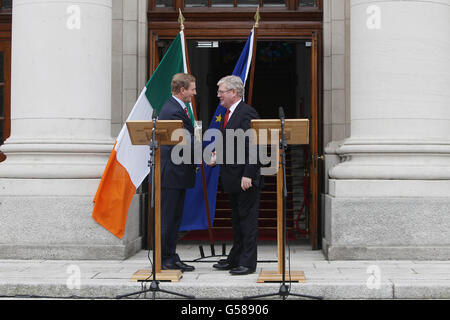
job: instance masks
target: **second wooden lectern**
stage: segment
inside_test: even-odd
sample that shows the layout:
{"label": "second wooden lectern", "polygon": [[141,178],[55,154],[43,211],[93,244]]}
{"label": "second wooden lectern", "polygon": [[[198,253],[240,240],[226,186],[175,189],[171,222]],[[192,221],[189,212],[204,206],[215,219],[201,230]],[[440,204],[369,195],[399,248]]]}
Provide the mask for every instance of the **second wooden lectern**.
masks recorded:
{"label": "second wooden lectern", "polygon": [[[277,190],[277,235],[278,257],[278,269],[275,271],[266,271],[262,270],[257,281],[258,283],[267,282],[280,282],[283,280],[284,262],[284,247],[283,220],[283,174],[280,166],[281,162],[280,146],[281,132],[281,119],[258,119],[251,121],[251,128],[256,130],[255,144],[264,145],[277,144]],[[299,144],[297,145],[309,144],[309,119],[285,119],[285,140],[288,145]],[[299,282],[305,282],[304,271],[291,271],[285,274],[286,279]],[[277,134],[276,139],[271,138],[271,130],[275,130]]]}
{"label": "second wooden lectern", "polygon": [[[161,270],[161,195],[161,175],[160,150],[162,145],[177,145],[180,141],[171,141],[173,131],[184,128],[181,120],[157,120],[156,131],[156,140],[158,144],[154,157],[155,165],[154,179],[155,183],[154,187],[155,193],[154,197],[155,201],[154,234],[154,252],[155,258],[153,262],[155,266],[156,279],[160,281],[178,281],[182,276],[181,270]],[[152,135],[153,124],[151,120],[147,121],[136,120],[126,122],[132,144],[135,145],[149,145]],[[132,278],[133,281],[144,281],[153,280],[152,270],[146,269],[136,271]],[[150,207],[148,212],[152,213]],[[150,206],[150,199],[149,202],[149,208]]]}

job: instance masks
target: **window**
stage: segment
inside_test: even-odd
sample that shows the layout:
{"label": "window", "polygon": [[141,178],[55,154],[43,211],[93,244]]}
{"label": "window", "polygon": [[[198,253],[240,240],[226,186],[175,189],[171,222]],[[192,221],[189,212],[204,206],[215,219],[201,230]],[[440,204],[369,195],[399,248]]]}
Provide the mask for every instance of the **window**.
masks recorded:
{"label": "window", "polygon": [[157,8],[166,7],[172,7],[173,5],[173,0],[156,0],[156,6]]}
{"label": "window", "polygon": [[208,5],[208,0],[186,0],[185,2],[185,6],[188,7],[207,7]]}
{"label": "window", "polygon": [[279,7],[293,9],[311,7],[321,7],[322,0],[149,0],[150,4],[149,8],[159,8],[178,7],[182,8],[184,7],[188,8],[207,7],[255,7],[259,5],[261,7]]}
{"label": "window", "polygon": [[0,9],[3,10],[11,10],[12,8],[12,2],[14,1],[10,0],[0,0]]}
{"label": "window", "polygon": [[283,0],[265,0],[263,4],[266,7],[270,7],[283,6],[285,5],[285,1]]}
{"label": "window", "polygon": [[299,7],[314,7],[318,6],[318,4],[316,0],[300,0],[299,3]]}

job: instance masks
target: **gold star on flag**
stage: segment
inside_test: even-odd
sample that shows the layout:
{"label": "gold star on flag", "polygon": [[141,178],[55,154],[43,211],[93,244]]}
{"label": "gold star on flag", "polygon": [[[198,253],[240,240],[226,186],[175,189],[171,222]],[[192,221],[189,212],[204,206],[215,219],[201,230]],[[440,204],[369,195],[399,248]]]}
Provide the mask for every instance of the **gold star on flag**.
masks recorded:
{"label": "gold star on flag", "polygon": [[220,123],[222,119],[221,115],[220,113],[217,117],[216,115],[216,122],[219,122]]}

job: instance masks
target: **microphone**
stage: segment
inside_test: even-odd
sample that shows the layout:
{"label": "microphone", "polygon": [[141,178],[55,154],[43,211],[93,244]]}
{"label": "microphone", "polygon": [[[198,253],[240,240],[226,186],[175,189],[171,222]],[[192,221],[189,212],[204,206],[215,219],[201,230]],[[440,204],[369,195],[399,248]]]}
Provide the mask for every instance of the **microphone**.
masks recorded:
{"label": "microphone", "polygon": [[157,115],[158,117],[156,110],[153,110],[152,117],[152,119],[157,119]]}
{"label": "microphone", "polygon": [[279,115],[280,119],[284,120],[285,117],[283,107],[279,107]]}

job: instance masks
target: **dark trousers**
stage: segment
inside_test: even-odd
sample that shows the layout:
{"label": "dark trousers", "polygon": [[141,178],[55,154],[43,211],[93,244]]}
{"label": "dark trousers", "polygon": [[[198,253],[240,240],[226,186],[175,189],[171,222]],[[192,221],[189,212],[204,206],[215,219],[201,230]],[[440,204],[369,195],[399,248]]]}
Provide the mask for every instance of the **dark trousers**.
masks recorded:
{"label": "dark trousers", "polygon": [[229,198],[232,211],[233,245],[227,258],[227,261],[232,264],[238,266],[244,266],[252,269],[256,268],[257,260],[258,219],[260,196],[260,189],[253,187],[245,191],[234,193],[230,193]]}
{"label": "dark trousers", "polygon": [[161,256],[162,264],[174,263],[181,260],[176,252],[177,237],[182,218],[186,189],[175,189],[161,188]]}

